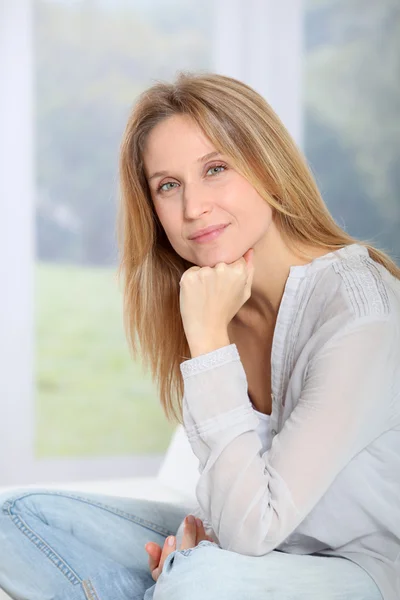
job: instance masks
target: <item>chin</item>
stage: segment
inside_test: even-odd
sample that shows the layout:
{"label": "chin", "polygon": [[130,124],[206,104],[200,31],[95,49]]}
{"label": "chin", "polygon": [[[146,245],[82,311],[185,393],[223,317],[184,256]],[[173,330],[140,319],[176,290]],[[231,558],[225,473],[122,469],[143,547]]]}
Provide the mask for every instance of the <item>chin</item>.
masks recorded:
{"label": "chin", "polygon": [[236,261],[244,255],[234,251],[230,251],[219,249],[215,254],[210,252],[210,258],[204,257],[204,259],[197,259],[196,262],[197,266],[204,267],[204,266],[215,267],[218,263],[222,262],[228,264],[230,264]]}

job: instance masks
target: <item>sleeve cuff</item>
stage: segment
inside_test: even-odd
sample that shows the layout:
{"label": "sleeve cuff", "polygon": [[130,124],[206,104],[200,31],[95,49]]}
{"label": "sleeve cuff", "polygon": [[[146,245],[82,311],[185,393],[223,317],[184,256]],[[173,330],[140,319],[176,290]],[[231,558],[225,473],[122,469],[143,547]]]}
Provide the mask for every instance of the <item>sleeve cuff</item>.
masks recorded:
{"label": "sleeve cuff", "polygon": [[240,356],[236,344],[231,344],[210,352],[185,361],[181,363],[180,367],[183,378],[185,379],[198,374],[234,361],[240,361]]}

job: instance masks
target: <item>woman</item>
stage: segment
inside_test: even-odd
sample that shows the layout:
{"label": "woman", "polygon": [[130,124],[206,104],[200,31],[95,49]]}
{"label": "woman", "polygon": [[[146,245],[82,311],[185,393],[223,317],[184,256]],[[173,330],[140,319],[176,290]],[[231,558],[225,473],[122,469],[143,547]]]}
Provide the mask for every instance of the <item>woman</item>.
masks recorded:
{"label": "woman", "polygon": [[14,598],[44,599],[219,599],[397,600],[400,592],[400,270],[385,253],[352,238],[334,222],[323,202],[308,167],[283,125],[264,99],[244,83],[217,74],[180,74],[173,84],[157,83],[141,95],[126,126],[120,158],[121,191],[120,231],[125,323],[133,354],[140,352],[159,385],[161,402],[167,416],[183,424],[199,465],[197,522],[183,526],[184,510],[168,504],[61,492],[20,491],[3,498],[0,526],[0,584]]}

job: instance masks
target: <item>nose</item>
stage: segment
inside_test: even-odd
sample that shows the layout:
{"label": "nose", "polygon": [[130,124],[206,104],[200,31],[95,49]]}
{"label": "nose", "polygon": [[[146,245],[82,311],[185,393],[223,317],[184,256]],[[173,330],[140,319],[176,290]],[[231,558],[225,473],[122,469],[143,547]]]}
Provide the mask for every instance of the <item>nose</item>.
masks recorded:
{"label": "nose", "polygon": [[201,189],[201,185],[192,184],[186,184],[184,189],[183,196],[184,215],[187,220],[195,219],[205,213],[210,211],[212,207],[212,200],[207,190]]}

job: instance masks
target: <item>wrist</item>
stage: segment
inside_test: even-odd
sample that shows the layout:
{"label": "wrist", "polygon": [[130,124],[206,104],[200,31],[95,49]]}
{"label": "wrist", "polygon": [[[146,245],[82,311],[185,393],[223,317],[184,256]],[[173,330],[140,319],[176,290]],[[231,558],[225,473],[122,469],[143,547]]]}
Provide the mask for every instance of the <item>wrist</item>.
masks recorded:
{"label": "wrist", "polygon": [[194,358],[200,355],[209,353],[220,348],[231,344],[228,333],[225,329],[224,331],[216,332],[215,331],[207,335],[204,332],[196,337],[192,337],[188,341],[191,357]]}

